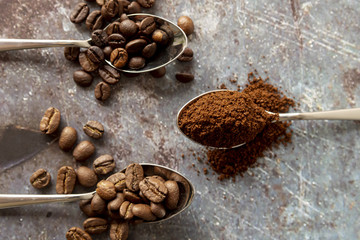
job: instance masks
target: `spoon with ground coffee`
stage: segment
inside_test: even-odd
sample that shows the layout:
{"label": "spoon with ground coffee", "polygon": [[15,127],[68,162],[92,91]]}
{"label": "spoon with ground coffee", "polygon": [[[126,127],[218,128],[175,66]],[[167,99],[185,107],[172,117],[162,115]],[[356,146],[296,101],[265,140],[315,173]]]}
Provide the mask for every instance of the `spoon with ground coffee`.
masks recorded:
{"label": "spoon with ground coffee", "polygon": [[[140,69],[131,69],[125,66],[120,68],[115,66],[111,61],[105,60],[106,63],[117,70],[128,73],[142,73],[155,70],[165,66],[177,59],[182,54],[186,47],[188,42],[187,37],[183,30],[174,23],[162,17],[150,14],[140,13],[138,14],[130,14],[126,16],[133,20],[142,20],[146,18],[153,18],[152,25],[156,24],[166,25],[165,29],[167,36],[174,35],[170,37],[172,39],[163,51],[157,51],[160,53],[148,58],[150,59],[144,67]],[[87,40],[46,40],[24,39],[0,39],[0,51],[16,50],[37,48],[54,47],[73,47],[88,48],[92,46],[92,40],[91,38]],[[149,40],[149,36],[145,34],[144,38],[138,39],[136,40],[140,40],[136,42],[132,41],[132,49],[142,44],[146,39]],[[145,30],[140,30],[146,33],[149,26],[147,22],[144,22]],[[105,30],[112,24],[108,24],[104,29]],[[143,48],[145,46],[139,46]],[[117,19],[115,22],[120,20]]]}
{"label": "spoon with ground coffee", "polygon": [[267,111],[255,104],[251,97],[247,94],[242,92],[226,90],[217,90],[204,93],[188,101],[179,111],[177,115],[177,125],[181,133],[191,140],[207,147],[213,147],[219,149],[226,149],[235,148],[253,140],[267,125],[279,121],[302,120],[360,120],[360,108],[346,109],[319,112],[297,113],[275,113]]}

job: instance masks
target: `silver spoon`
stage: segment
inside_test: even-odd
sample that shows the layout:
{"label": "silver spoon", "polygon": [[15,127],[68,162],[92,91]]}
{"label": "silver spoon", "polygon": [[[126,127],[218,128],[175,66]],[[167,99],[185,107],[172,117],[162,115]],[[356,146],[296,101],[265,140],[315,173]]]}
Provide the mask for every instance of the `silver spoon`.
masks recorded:
{"label": "silver spoon", "polygon": [[[162,219],[158,219],[151,222],[161,222],[169,219],[179,214],[189,207],[192,202],[194,196],[195,190],[192,184],[188,179],[178,172],[172,169],[160,165],[148,163],[141,163],[142,167],[143,167],[145,176],[154,175],[159,175],[167,179],[173,180],[177,182],[179,186],[180,192],[180,197],[177,209],[170,212]],[[71,202],[79,200],[87,200],[92,198],[97,191],[92,192],[79,194],[64,194],[42,195],[13,194],[0,194],[0,209],[19,207],[21,206],[39,204],[43,203],[62,202]],[[125,172],[124,168],[121,172]]]}
{"label": "silver spoon", "polygon": [[[106,60],[106,63],[112,67],[120,71],[128,73],[143,73],[155,70],[162,67],[167,65],[177,59],[183,52],[187,45],[188,41],[186,34],[184,33],[182,29],[172,22],[164,18],[154,15],[142,13],[140,14],[132,14],[128,15],[129,18],[139,16],[152,17],[156,20],[161,20],[168,24],[174,33],[174,40],[172,44],[165,49],[159,56],[155,58],[150,62],[142,69],[138,70],[123,69],[115,68],[110,61]],[[91,46],[90,44],[91,38],[87,40],[50,40],[16,39],[0,39],[0,51],[18,50],[25,49],[39,48],[52,47],[78,47],[87,48]],[[109,25],[104,28],[105,30]]]}
{"label": "silver spoon", "polygon": [[[315,112],[299,113],[279,113],[279,118],[277,121],[303,120],[360,120],[360,108],[354,108],[352,109],[343,109],[328,111]],[[214,91],[209,91],[199,95],[191,100],[184,104],[178,112],[177,117],[177,126],[180,131],[185,137],[194,142],[198,144],[216,149],[230,149],[239,147],[247,143],[240,144],[230,147],[221,147],[207,146],[195,141],[195,140],[186,135],[180,128],[179,123],[179,118],[182,111],[196,100],[206,95],[214,92],[225,91],[232,91],[230,90],[212,90]],[[266,111],[267,113],[272,114],[277,114],[269,111]]]}

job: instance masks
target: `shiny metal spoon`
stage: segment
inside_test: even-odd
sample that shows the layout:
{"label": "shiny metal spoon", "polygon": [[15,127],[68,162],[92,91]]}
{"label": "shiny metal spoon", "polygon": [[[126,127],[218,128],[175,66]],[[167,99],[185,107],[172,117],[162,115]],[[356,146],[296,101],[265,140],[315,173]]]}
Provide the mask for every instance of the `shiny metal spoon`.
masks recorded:
{"label": "shiny metal spoon", "polygon": [[[360,120],[360,108],[354,108],[352,109],[344,109],[328,111],[315,112],[299,113],[279,113],[279,118],[277,121],[303,120]],[[230,149],[239,147],[247,143],[244,143],[230,147],[221,147],[207,146],[200,143],[191,138],[184,133],[180,128],[179,123],[179,119],[182,111],[188,106],[198,99],[208,94],[221,91],[232,91],[230,90],[212,90],[214,91],[209,91],[199,95],[191,100],[184,104],[178,112],[176,122],[177,120],[177,126],[181,133],[187,138],[193,142],[202,145],[206,147],[210,147],[216,149]],[[267,113],[272,114],[277,114],[269,111],[266,111]]]}
{"label": "shiny metal spoon", "polygon": [[[189,207],[192,202],[194,196],[195,190],[192,184],[188,179],[178,172],[172,169],[160,165],[148,163],[141,163],[142,167],[143,167],[145,176],[156,175],[162,176],[163,178],[176,181],[178,184],[180,191],[180,197],[177,209],[169,212],[164,218],[153,221],[151,222],[161,222],[169,219],[179,214]],[[21,206],[39,204],[43,203],[62,202],[70,202],[80,200],[87,200],[92,198],[96,192],[94,191],[89,193],[77,194],[64,194],[42,195],[13,194],[0,194],[0,209],[19,207]],[[126,168],[120,171],[125,172]]]}
{"label": "shiny metal spoon", "polygon": [[[132,14],[128,15],[129,18],[138,16],[151,17],[155,18],[155,20],[162,21],[168,24],[174,33],[174,40],[171,45],[166,48],[163,52],[156,57],[150,62],[142,69],[138,70],[125,69],[115,68],[110,61],[106,60],[106,63],[112,67],[120,71],[128,73],[143,73],[155,70],[162,67],[167,65],[177,59],[183,52],[187,45],[188,41],[187,37],[183,30],[174,23],[164,18],[154,15],[142,13],[138,14]],[[78,47],[87,48],[91,46],[90,44],[91,38],[87,40],[44,40],[22,39],[0,39],[0,51],[18,50],[25,49],[39,48],[52,47]],[[104,28],[105,30],[109,25]]]}

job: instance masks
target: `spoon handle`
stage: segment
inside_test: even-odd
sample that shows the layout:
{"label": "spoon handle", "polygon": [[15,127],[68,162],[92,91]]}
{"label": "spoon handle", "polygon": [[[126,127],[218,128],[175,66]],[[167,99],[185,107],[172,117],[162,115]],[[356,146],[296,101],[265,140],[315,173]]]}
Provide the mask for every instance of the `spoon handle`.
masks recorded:
{"label": "spoon handle", "polygon": [[18,207],[26,205],[31,205],[36,204],[56,202],[70,202],[78,200],[82,200],[91,199],[95,193],[96,192],[90,192],[92,193],[74,194],[64,194],[42,195],[37,195],[15,194],[0,194],[0,209]]}
{"label": "spoon handle", "polygon": [[27,49],[35,48],[56,47],[90,47],[88,40],[49,40],[17,39],[0,39],[0,51],[16,50]]}
{"label": "spoon handle", "polygon": [[354,108],[352,109],[346,109],[327,111],[318,112],[300,113],[280,113],[279,116],[279,121],[298,120],[360,120],[360,108]]}

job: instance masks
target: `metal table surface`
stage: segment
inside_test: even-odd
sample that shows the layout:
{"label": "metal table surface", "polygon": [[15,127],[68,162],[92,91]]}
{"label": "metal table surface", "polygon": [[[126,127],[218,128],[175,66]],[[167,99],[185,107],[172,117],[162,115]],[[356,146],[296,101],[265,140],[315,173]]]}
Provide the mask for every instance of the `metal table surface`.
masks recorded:
{"label": "metal table surface", "polygon": [[[133,162],[153,162],[177,169],[190,179],[196,187],[195,199],[188,210],[175,218],[161,224],[143,224],[132,228],[129,239],[347,239],[360,239],[360,164],[359,121],[299,121],[292,123],[293,142],[287,146],[272,150],[259,160],[262,166],[248,170],[244,177],[218,182],[217,175],[197,173],[205,167],[205,149],[186,140],[176,128],[175,119],[178,110],[186,101],[205,91],[215,89],[223,83],[231,89],[236,89],[236,85],[228,81],[237,77],[240,86],[246,83],[247,73],[256,69],[262,77],[268,76],[270,83],[280,87],[300,103],[298,111],[312,111],[360,107],[360,37],[360,2],[347,0],[311,1],[291,0],[287,1],[203,0],[198,1],[158,0],[154,8],[147,11],[175,21],[182,15],[188,15],[194,20],[196,31],[190,38],[189,46],[195,51],[194,62],[187,64],[172,63],[167,69],[167,76],[155,80],[148,73],[136,78],[123,77],[113,90],[111,98],[105,103],[97,102],[93,95],[94,86],[100,80],[96,79],[90,88],[80,88],[72,81],[72,73],[80,67],[64,59],[62,48],[28,50],[0,53],[0,125],[15,124],[36,129],[45,110],[52,105],[62,111],[62,124],[77,128],[80,140],[89,139],[80,129],[89,120],[98,120],[104,124],[106,133],[102,140],[96,141],[97,155],[109,153],[115,156],[118,170]],[[85,39],[90,36],[84,25],[75,27],[69,20],[69,14],[77,1],[0,0],[1,27],[0,38],[64,39]],[[85,216],[78,208],[78,203],[47,204],[0,211],[0,239],[64,239],[66,231],[73,226],[81,226]],[[0,174],[0,193],[55,193],[56,170],[63,165],[77,166],[70,153],[63,153],[56,144],[52,144],[33,158]],[[40,192],[29,185],[29,177],[39,166],[48,169],[53,178],[52,186]],[[176,82],[174,73],[181,70],[195,72],[195,80],[187,84]],[[93,239],[108,239],[105,233]],[[85,191],[77,187],[76,192]]]}

